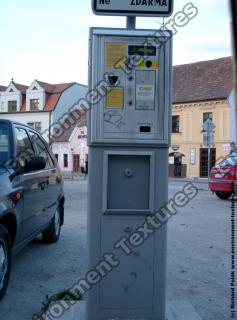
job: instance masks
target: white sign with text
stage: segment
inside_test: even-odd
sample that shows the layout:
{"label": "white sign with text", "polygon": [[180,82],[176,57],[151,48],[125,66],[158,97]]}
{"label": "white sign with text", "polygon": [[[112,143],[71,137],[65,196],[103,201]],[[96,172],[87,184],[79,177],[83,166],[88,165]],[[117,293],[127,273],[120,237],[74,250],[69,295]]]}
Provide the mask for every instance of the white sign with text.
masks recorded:
{"label": "white sign with text", "polygon": [[171,15],[173,11],[173,0],[92,0],[92,8],[94,13],[98,15],[113,15],[134,16],[153,16],[166,17]]}

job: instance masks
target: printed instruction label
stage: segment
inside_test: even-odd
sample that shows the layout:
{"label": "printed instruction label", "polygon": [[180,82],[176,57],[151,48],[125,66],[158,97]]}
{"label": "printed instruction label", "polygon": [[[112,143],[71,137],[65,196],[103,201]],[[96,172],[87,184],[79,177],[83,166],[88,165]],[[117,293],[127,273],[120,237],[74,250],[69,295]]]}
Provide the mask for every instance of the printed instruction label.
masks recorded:
{"label": "printed instruction label", "polygon": [[155,95],[155,86],[151,85],[137,85],[136,88],[136,99],[139,100],[150,100],[154,101]]}
{"label": "printed instruction label", "polygon": [[124,64],[124,59],[126,56],[126,43],[120,42],[110,42],[106,43],[106,67],[109,69],[114,69],[116,65],[121,65],[122,61],[123,61]]}
{"label": "printed instruction label", "polygon": [[155,86],[153,85],[137,85],[136,88],[136,108],[139,109],[143,109],[152,110],[154,109],[155,99]]}
{"label": "printed instruction label", "polygon": [[124,88],[120,87],[107,87],[106,100],[106,108],[122,109],[124,106]]}

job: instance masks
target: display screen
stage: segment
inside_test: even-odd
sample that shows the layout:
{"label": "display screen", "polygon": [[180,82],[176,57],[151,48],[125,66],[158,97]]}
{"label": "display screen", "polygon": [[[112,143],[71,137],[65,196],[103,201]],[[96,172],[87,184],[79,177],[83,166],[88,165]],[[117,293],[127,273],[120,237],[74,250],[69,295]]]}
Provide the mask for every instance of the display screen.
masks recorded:
{"label": "display screen", "polygon": [[156,56],[156,47],[152,46],[145,46],[132,45],[128,46],[128,53],[131,57],[133,55],[148,56]]}

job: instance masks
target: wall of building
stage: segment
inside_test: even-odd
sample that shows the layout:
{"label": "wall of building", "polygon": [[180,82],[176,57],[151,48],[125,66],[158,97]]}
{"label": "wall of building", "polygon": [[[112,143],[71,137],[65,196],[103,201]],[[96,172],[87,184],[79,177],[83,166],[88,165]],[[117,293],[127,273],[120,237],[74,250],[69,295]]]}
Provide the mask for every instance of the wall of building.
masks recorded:
{"label": "wall of building", "polygon": [[[58,162],[62,172],[67,173],[72,173],[73,171],[73,156],[75,155],[79,155],[80,157],[80,168],[85,168],[85,163],[88,157],[88,151],[86,133],[87,135],[87,129],[88,128],[85,127],[81,128],[75,128],[70,138],[70,142],[57,142],[52,144],[52,149],[53,153],[58,155]],[[64,154],[68,154],[68,167],[64,167]]]}
{"label": "wall of building", "polygon": [[[46,98],[45,90],[38,85],[37,81],[34,81],[28,89],[27,88],[26,95],[26,111],[30,111],[30,100],[34,99],[38,99],[39,101],[39,110],[43,110],[44,106],[45,106]],[[31,90],[35,88],[38,90]]]}
{"label": "wall of building", "polygon": [[87,87],[79,84],[73,84],[73,85],[63,92],[58,102],[56,109],[54,110],[53,117],[53,121],[54,123],[58,121],[59,119],[63,117],[63,119],[59,122],[63,123],[65,119],[68,115],[68,110],[81,99],[84,98],[87,92]]}
{"label": "wall of building", "polygon": [[237,113],[235,99],[235,95],[234,90],[233,90],[229,98],[229,102],[231,119],[231,141],[237,144]]}
{"label": "wall of building", "polygon": [[[203,113],[209,112],[213,112],[213,123],[216,125],[214,137],[215,136],[216,159],[218,159],[227,155],[229,151],[229,147],[231,139],[230,134],[230,108],[227,100],[223,101],[214,101],[198,103],[174,105],[173,108],[172,115],[180,115],[180,133],[172,133],[172,145],[175,146],[175,149],[179,146],[178,152],[184,155],[182,158],[182,163],[187,165],[187,177],[200,177],[200,150],[203,146],[203,135],[202,131],[203,117]],[[171,147],[169,152],[175,152]],[[194,160],[195,163],[191,164]],[[195,160],[194,158],[195,153]]]}
{"label": "wall of building", "polygon": [[0,118],[14,121],[25,124],[27,125],[28,123],[37,122],[41,122],[41,126],[42,130],[41,131],[42,135],[47,142],[49,141],[48,136],[48,129],[49,125],[50,113],[48,112],[38,112],[24,113],[18,112],[20,113],[9,114],[5,114],[7,113],[0,114]]}
{"label": "wall of building", "polygon": [[[8,91],[1,93],[0,106],[0,112],[8,112],[8,101],[17,101],[17,111],[19,111],[22,105],[22,94],[18,89],[17,91],[13,85],[12,86],[8,88]],[[9,91],[11,88],[11,87],[14,88],[14,92],[9,92]]]}

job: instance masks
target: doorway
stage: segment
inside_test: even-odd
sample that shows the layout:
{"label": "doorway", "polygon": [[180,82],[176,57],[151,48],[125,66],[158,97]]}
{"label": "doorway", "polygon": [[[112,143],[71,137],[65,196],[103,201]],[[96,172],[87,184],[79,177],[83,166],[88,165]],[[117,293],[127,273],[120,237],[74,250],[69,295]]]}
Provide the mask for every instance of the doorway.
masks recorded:
{"label": "doorway", "polygon": [[174,156],[174,176],[177,177],[181,177],[182,175],[182,155],[179,153],[175,153]]}
{"label": "doorway", "polygon": [[[201,148],[200,151],[200,177],[203,178],[207,178],[208,176],[208,148]],[[216,148],[211,148],[211,166],[212,168],[215,164],[216,160]]]}
{"label": "doorway", "polygon": [[73,172],[79,172],[80,170],[80,155],[73,155]]}

